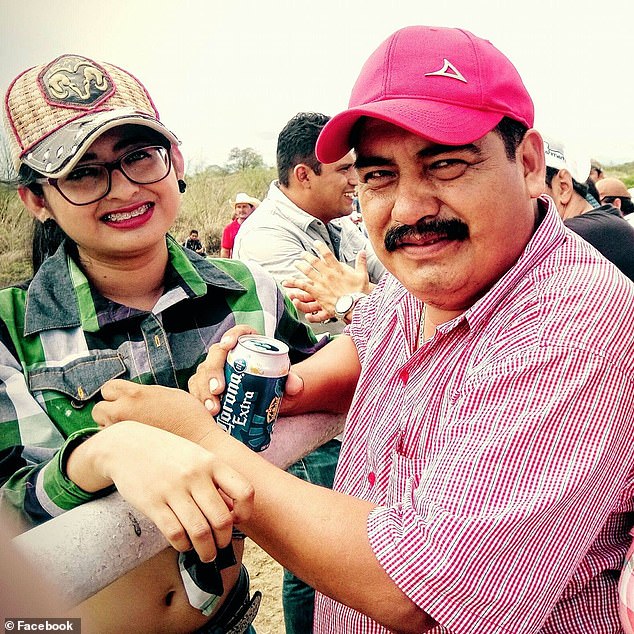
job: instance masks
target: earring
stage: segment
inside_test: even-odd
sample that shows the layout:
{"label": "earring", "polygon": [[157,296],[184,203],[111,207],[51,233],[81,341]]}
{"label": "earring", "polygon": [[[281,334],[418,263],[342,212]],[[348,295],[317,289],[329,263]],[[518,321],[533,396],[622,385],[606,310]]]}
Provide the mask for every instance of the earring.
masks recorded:
{"label": "earring", "polygon": [[185,193],[187,186],[186,182],[184,180],[180,179],[177,181],[179,190],[180,194]]}

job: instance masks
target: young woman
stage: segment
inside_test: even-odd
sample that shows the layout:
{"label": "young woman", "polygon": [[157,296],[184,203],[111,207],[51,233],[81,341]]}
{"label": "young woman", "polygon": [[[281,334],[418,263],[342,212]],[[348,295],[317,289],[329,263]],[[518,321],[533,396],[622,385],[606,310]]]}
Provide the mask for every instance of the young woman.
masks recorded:
{"label": "young woman", "polygon": [[[25,71],[11,84],[5,99],[5,122],[19,179],[18,191],[22,202],[39,222],[55,225],[66,237],[56,253],[43,260],[30,283],[0,290],[0,460],[3,497],[36,523],[116,489],[154,522],[177,551],[195,550],[202,562],[211,562],[231,540],[232,526],[250,513],[250,485],[234,471],[214,466],[207,451],[178,435],[130,421],[99,431],[90,414],[104,383],[114,377],[183,389],[209,349],[230,327],[242,322],[287,342],[296,360],[315,350],[315,338],[299,321],[271,278],[259,268],[234,261],[209,260],[184,249],[167,234],[179,211],[185,165],[175,136],[162,124],[148,92],[133,76],[118,67],[74,55],[64,55],[48,64]],[[191,631],[211,618],[207,631],[228,631],[237,619],[253,612],[246,574],[239,564],[242,549],[235,543],[237,562],[221,571],[225,594],[209,592],[206,602],[190,599],[179,578],[188,574],[178,553],[168,550],[106,591],[106,601],[126,599],[126,610],[92,610],[99,631],[117,630],[119,614],[128,623],[140,614],[135,630]],[[130,590],[143,584],[142,601]],[[148,577],[159,581],[149,586],[142,581]]]}

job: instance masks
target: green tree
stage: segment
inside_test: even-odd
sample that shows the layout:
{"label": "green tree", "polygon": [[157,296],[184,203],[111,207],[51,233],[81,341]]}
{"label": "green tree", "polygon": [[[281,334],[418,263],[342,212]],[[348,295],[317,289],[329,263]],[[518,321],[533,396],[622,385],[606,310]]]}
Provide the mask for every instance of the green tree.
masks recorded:
{"label": "green tree", "polygon": [[264,167],[264,161],[262,156],[257,151],[252,148],[243,148],[233,147],[230,152],[227,161],[225,164],[225,169],[230,173],[242,172],[251,169],[255,169]]}

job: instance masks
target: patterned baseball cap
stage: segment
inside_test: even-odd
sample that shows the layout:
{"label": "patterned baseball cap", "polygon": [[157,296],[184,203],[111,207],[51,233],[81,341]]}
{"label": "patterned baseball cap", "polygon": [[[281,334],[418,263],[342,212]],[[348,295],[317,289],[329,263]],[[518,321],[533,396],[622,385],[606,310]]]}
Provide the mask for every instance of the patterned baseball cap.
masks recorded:
{"label": "patterned baseball cap", "polygon": [[384,120],[434,142],[451,145],[469,144],[489,132],[506,116],[529,127],[533,126],[534,110],[533,103],[515,67],[502,53],[489,42],[461,29],[423,26],[410,26],[397,31],[381,44],[365,63],[352,91],[347,110],[335,116],[324,126],[316,145],[316,155],[320,162],[329,163],[337,161],[351,149],[350,134],[355,123],[363,116]]}
{"label": "patterned baseball cap", "polygon": [[160,122],[159,114],[144,86],[131,74],[109,63],[97,62],[79,55],[65,54],[47,64],[29,69],[19,75],[11,84],[5,96],[4,121],[9,137],[12,160],[17,171],[23,163],[47,177],[60,177],[66,175],[77,163],[94,140],[111,128],[130,123],[148,127],[160,133],[175,145],[179,144],[178,138]]}

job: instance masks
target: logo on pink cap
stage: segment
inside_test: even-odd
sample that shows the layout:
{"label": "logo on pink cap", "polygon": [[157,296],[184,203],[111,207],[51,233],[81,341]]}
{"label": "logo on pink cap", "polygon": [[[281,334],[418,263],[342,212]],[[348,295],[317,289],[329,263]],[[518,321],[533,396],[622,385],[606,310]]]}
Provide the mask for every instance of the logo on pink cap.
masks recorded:
{"label": "logo on pink cap", "polygon": [[431,76],[448,77],[446,78],[456,79],[465,83],[467,83],[467,81],[457,68],[450,62],[445,58],[443,60],[444,63],[442,68],[434,72],[429,72],[424,75],[428,77]]}
{"label": "logo on pink cap", "polygon": [[533,126],[534,110],[532,101],[517,71],[511,62],[488,41],[477,37],[465,30],[440,27],[412,26],[401,29],[384,41],[365,63],[352,91],[348,109],[332,118],[323,129],[316,145],[317,158],[324,163],[336,162],[351,149],[350,134],[355,123],[363,116],[384,120],[434,142],[451,145],[471,143],[489,132],[506,116],[529,127]]}

